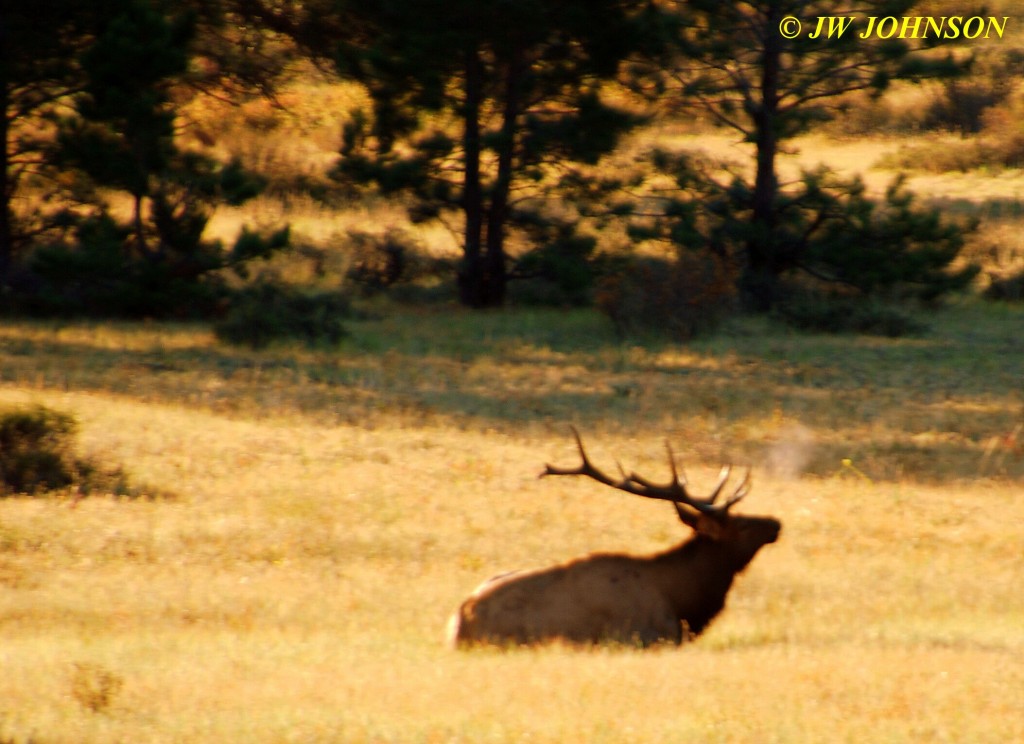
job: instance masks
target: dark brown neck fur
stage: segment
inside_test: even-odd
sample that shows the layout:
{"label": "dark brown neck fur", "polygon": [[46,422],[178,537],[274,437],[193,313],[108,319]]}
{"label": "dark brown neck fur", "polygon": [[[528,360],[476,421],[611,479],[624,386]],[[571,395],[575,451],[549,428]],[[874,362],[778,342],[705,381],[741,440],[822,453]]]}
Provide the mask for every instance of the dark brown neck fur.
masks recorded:
{"label": "dark brown neck fur", "polygon": [[737,573],[745,566],[749,559],[738,566],[727,543],[723,543],[698,535],[678,546],[653,557],[652,561],[660,570],[662,591],[673,607],[681,622],[685,622],[691,634],[696,635],[702,632],[724,607],[727,594]]}

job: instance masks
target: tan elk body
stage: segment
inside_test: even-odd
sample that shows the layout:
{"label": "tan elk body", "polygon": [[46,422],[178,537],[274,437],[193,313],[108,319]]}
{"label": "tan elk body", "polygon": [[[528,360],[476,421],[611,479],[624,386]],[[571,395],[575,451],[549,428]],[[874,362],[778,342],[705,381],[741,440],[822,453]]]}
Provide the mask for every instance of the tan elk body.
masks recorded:
{"label": "tan elk body", "polygon": [[732,497],[720,505],[715,502],[730,473],[725,467],[718,484],[708,499],[691,498],[678,475],[669,449],[673,480],[667,485],[657,485],[635,474],[615,480],[595,468],[587,457],[578,434],[574,431],[583,463],[577,468],[546,467],[541,476],[584,475],[621,490],[641,496],[672,501],[680,519],[696,532],[691,538],[670,550],[650,556],[596,554],[544,569],[503,574],[489,580],[476,589],[454,614],[449,625],[449,641],[458,647],[476,644],[519,645],[556,641],[585,644],[607,642],[648,645],[664,642],[679,643],[699,634],[722,609],[734,578],[753,558],[761,547],[776,540],[782,525],[772,517],[734,516],[728,510],[749,491],[749,472]]}

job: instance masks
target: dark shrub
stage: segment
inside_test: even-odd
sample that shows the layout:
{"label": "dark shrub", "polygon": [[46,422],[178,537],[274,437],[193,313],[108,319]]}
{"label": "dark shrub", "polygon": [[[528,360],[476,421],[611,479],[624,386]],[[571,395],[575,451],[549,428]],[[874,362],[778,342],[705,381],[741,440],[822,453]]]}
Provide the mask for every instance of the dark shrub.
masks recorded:
{"label": "dark shrub", "polygon": [[77,432],[77,423],[71,415],[41,406],[0,412],[0,495],[21,494],[35,495],[75,487],[83,496],[96,491],[121,496],[133,496],[145,495],[166,497],[170,494],[150,489],[140,489],[130,486],[125,472],[119,467],[107,467],[94,460],[77,457],[75,451],[75,436]]}
{"label": "dark shrub", "polygon": [[396,231],[390,231],[383,236],[376,236],[364,233],[354,233],[350,235],[350,247],[352,263],[346,274],[347,278],[359,285],[365,293],[374,293],[392,286],[407,278],[411,256],[417,249],[403,234]]}
{"label": "dark shrub", "polygon": [[[34,290],[15,298],[15,310],[38,316],[76,316],[128,318],[199,317],[211,314],[223,295],[225,289],[219,278],[213,276],[201,277],[208,263],[213,266],[211,258],[197,255],[191,259],[196,265],[187,269],[184,264],[133,255],[125,249],[126,232],[107,217],[100,217],[79,224],[74,242],[44,246],[35,251],[28,264],[28,270],[35,278]],[[192,271],[202,263],[204,270]]]}
{"label": "dark shrub", "polygon": [[297,340],[311,346],[336,346],[347,334],[341,320],[352,317],[351,304],[346,296],[336,292],[309,293],[268,282],[261,282],[237,294],[231,303],[226,316],[215,324],[214,329],[217,337],[228,343],[260,349],[275,341]]}
{"label": "dark shrub", "polygon": [[1013,301],[1017,302],[1024,301],[1024,272],[1015,275],[1001,278],[993,278],[989,286],[984,293],[985,299],[996,300]]}
{"label": "dark shrub", "polygon": [[143,249],[133,243],[127,229],[105,214],[76,220],[67,240],[39,247],[31,253],[3,305],[6,311],[46,317],[161,318],[208,318],[221,312],[229,294],[225,274],[228,268],[245,277],[248,265],[288,247],[289,237],[287,228],[266,235],[243,228],[230,249],[218,242],[199,240],[206,218],[179,211],[172,215],[159,199],[153,206],[160,232],[157,249]]}
{"label": "dark shrub", "polygon": [[0,415],[0,488],[6,493],[33,493],[64,488],[72,484],[78,475],[73,453],[73,440],[77,427],[73,418],[69,415],[42,407],[9,411]]}
{"label": "dark shrub", "polygon": [[400,229],[389,229],[382,235],[358,231],[349,232],[347,246],[351,262],[346,272],[346,278],[354,284],[356,291],[365,296],[386,292],[398,299],[423,297],[425,289],[449,281],[454,271],[454,264],[450,259],[432,256],[420,241],[408,232]]}
{"label": "dark shrub", "polygon": [[596,300],[597,307],[610,318],[620,333],[629,334],[654,332],[668,335],[677,340],[686,340],[713,330],[722,318],[734,309],[736,304],[735,273],[726,262],[710,252],[699,253],[684,250],[674,259],[647,257],[630,258],[621,270],[609,274],[598,284]]}
{"label": "dark shrub", "polygon": [[515,290],[514,299],[521,304],[579,306],[590,303],[593,298],[596,270],[594,254],[597,243],[594,237],[576,233],[573,228],[563,228],[554,231],[545,243],[520,257],[510,278],[517,280]]}
{"label": "dark shrub", "polygon": [[925,330],[924,326],[898,309],[873,300],[858,297],[798,291],[789,294],[775,307],[775,315],[790,326],[803,330],[828,333],[859,333],[895,337],[919,334]]}

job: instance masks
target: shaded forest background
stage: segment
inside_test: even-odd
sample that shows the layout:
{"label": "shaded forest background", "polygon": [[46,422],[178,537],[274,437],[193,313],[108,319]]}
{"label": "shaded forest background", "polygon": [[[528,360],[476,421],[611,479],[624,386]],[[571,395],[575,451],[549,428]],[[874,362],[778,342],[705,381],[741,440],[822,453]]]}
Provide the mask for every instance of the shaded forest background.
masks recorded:
{"label": "shaded forest background", "polygon": [[[880,189],[822,166],[792,167],[807,136],[899,139],[904,146],[881,165],[892,170],[997,174],[1018,169],[1024,156],[1024,94],[1019,83],[1024,40],[1010,15],[1002,38],[940,39],[782,38],[780,19],[846,15],[952,15],[966,12],[950,3],[753,0],[722,5],[714,2],[460,3],[408,0],[367,5],[339,0],[40,1],[2,11],[3,207],[0,211],[0,305],[6,313],[37,316],[210,319],[224,339],[260,346],[282,335],[335,344],[360,298],[384,292],[403,302],[457,302],[475,309],[509,304],[596,305],[623,333],[659,331],[687,340],[737,311],[771,314],[799,327],[902,335],[917,328],[903,308],[972,292],[1019,301],[1024,285],[1019,238],[1005,225],[1020,218],[1017,198],[951,204],[913,193],[899,176]],[[1010,3],[995,3],[984,16],[1003,19]]]}

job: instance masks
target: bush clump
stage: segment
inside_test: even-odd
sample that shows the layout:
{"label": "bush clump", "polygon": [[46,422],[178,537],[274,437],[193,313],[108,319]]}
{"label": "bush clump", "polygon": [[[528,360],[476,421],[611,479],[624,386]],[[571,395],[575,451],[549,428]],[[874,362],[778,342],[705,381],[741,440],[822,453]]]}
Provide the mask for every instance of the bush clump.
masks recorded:
{"label": "bush clump", "polygon": [[1024,272],[1011,276],[996,278],[994,277],[984,293],[985,298],[991,300],[996,300],[1018,302],[1024,301]]}
{"label": "bush clump", "polygon": [[276,341],[297,340],[310,346],[335,346],[348,334],[341,321],[352,317],[353,313],[348,297],[338,292],[326,292],[310,293],[264,281],[236,294],[224,318],[215,323],[214,330],[218,338],[230,344],[248,346],[254,349],[261,349]]}
{"label": "bush clump", "polygon": [[94,492],[102,492],[120,496],[138,496],[142,492],[130,486],[125,471],[119,467],[108,467],[92,459],[81,458],[76,455],[75,439],[78,427],[75,418],[69,414],[40,406],[0,411],[0,496],[19,494],[38,495],[72,488],[84,496]]}
{"label": "bush clump", "polygon": [[350,262],[344,275],[360,296],[372,296],[386,292],[398,300],[422,298],[431,294],[428,290],[445,283],[455,271],[455,264],[450,258],[431,255],[420,239],[407,230],[391,228],[382,234],[351,230],[347,235],[346,250]]}
{"label": "bush clump", "polygon": [[564,226],[550,232],[543,243],[519,257],[510,278],[516,280],[514,299],[521,304],[544,306],[560,306],[575,307],[587,305],[593,302],[595,280],[602,267],[602,258],[595,259],[596,239],[592,236],[578,234],[573,227]]}
{"label": "bush clump", "polygon": [[884,336],[893,338],[919,334],[926,330],[925,326],[898,309],[877,301],[861,297],[797,291],[790,294],[776,306],[774,314],[785,323],[800,330],[828,333],[858,333]]}
{"label": "bush clump", "polygon": [[203,214],[188,221],[184,216],[165,215],[159,222],[163,231],[152,249],[133,244],[130,230],[106,214],[94,217],[76,220],[67,240],[38,246],[18,268],[0,307],[2,311],[39,317],[68,317],[184,319],[209,318],[220,312],[230,292],[225,278],[227,269],[246,277],[247,265],[288,247],[289,235],[287,228],[266,236],[243,228],[232,248],[227,248],[219,242],[199,240],[207,219]]}
{"label": "bush clump", "polygon": [[619,333],[627,335],[650,333],[666,335],[678,341],[685,341],[714,330],[720,321],[736,307],[735,273],[724,260],[711,253],[698,253],[683,250],[673,259],[654,257],[637,257],[630,259],[622,269],[608,275],[600,281],[596,294],[597,308],[610,318]]}

